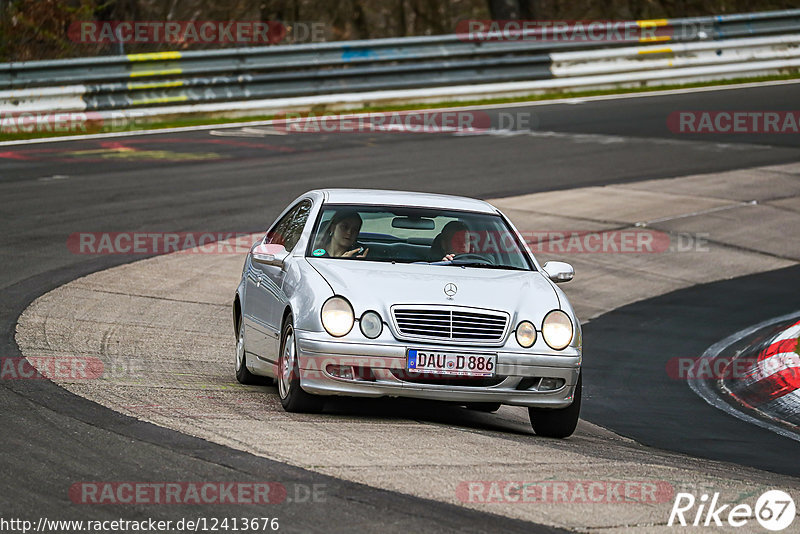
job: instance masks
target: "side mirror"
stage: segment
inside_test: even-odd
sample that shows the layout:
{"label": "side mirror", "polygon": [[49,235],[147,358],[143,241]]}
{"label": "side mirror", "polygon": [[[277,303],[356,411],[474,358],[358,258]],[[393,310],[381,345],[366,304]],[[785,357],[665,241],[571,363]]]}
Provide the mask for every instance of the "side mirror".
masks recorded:
{"label": "side mirror", "polygon": [[558,261],[548,261],[542,267],[542,269],[547,276],[553,281],[557,283],[561,283],[571,281],[574,277],[574,269],[570,264]]}
{"label": "side mirror", "polygon": [[259,244],[251,252],[252,261],[262,264],[278,266],[283,266],[285,260],[289,253],[282,244]]}

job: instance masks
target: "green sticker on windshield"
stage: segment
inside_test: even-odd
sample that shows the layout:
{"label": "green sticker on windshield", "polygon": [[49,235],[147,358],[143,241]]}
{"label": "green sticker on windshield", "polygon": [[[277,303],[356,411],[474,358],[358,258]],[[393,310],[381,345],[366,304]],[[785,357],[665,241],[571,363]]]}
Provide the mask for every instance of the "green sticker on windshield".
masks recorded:
{"label": "green sticker on windshield", "polygon": [[312,253],[312,255],[317,256],[322,256],[326,254],[326,250],[324,249],[315,249]]}

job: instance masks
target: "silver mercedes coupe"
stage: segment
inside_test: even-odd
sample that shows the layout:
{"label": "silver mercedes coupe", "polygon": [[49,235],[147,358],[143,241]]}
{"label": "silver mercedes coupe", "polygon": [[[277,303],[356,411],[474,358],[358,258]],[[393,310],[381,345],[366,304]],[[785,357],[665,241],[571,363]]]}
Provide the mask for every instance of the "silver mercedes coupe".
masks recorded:
{"label": "silver mercedes coupe", "polygon": [[573,434],[581,411],[582,329],[565,295],[555,284],[572,280],[574,272],[569,264],[551,261],[540,266],[518,231],[498,209],[483,201],[455,196],[379,190],[332,189],[308,191],[289,205],[248,253],[232,307],[236,340],[235,373],[242,384],[263,383],[265,377],[276,378],[281,404],[289,412],[321,412],[325,396],[384,397],[410,397],[458,403],[475,410],[494,412],[503,404],[527,407],[535,434],[562,438]]}

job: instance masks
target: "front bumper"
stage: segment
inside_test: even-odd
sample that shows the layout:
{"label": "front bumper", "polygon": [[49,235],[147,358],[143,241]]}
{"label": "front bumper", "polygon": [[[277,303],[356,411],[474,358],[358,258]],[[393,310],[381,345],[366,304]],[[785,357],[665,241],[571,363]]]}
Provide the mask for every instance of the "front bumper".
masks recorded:
{"label": "front bumper", "polygon": [[[571,405],[583,358],[579,349],[570,346],[558,355],[510,351],[503,347],[492,348],[458,347],[420,343],[408,344],[404,342],[358,342],[335,340],[324,333],[295,330],[301,387],[310,394],[370,397],[406,397],[467,403],[478,402],[497,402],[510,405],[549,408],[563,408]],[[496,384],[479,386],[459,385],[457,379],[446,385],[414,382],[402,379],[395,375],[406,371],[406,353],[408,348],[426,349],[436,351],[497,354]],[[361,373],[357,373],[361,378],[346,379],[335,377],[327,372],[328,365],[351,366],[368,371],[368,379]],[[540,390],[541,379],[563,379],[563,386],[553,390]]]}

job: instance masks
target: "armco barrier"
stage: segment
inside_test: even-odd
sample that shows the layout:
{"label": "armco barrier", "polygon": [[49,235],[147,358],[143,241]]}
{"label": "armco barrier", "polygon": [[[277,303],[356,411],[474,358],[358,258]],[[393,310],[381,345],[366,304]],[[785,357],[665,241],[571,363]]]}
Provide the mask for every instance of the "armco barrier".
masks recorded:
{"label": "armco barrier", "polygon": [[437,36],[230,49],[196,52],[175,52],[0,64],[0,113],[71,111],[97,111],[104,115],[120,110],[138,110],[143,117],[197,112],[239,115],[325,105],[460,99],[519,95],[561,89],[660,84],[797,71],[800,66],[800,9],[747,14],[635,22],[631,25],[669,27],[681,30],[631,47],[629,42],[550,42],[525,38],[491,40],[469,39],[463,34]]}

